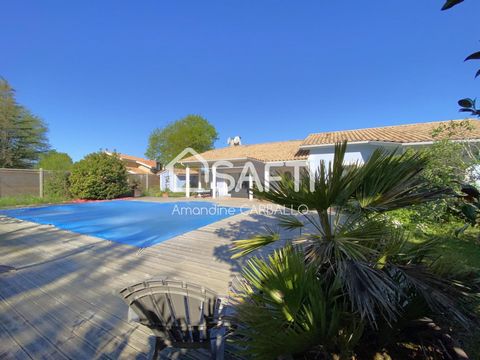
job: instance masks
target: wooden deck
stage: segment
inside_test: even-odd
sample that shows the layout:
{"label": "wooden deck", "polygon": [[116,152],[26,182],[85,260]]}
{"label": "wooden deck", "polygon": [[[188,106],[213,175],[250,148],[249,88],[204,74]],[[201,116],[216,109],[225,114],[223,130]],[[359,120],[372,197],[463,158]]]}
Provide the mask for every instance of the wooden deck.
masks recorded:
{"label": "wooden deck", "polygon": [[[120,289],[134,282],[153,277],[163,277],[200,283],[221,294],[226,294],[229,280],[237,274],[242,264],[230,259],[229,247],[233,239],[244,238],[260,230],[260,224],[273,221],[265,216],[240,214],[174,238],[144,250],[43,225],[8,218],[0,216],[0,264],[15,267],[14,271],[0,273],[0,359],[147,359],[152,352],[153,338],[149,330],[143,326],[127,322],[127,307],[117,294]],[[207,354],[199,352],[180,353],[174,349],[168,349],[163,355],[167,358],[178,358],[205,359]]]}

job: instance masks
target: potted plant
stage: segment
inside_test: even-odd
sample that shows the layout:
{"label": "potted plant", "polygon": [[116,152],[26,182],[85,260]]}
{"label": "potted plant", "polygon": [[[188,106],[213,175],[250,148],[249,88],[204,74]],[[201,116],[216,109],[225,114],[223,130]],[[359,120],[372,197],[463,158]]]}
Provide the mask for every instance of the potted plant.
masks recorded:
{"label": "potted plant", "polygon": [[133,193],[134,198],[135,197],[139,197],[142,196],[142,191],[140,187],[140,181],[137,179],[132,179],[130,183],[130,187]]}

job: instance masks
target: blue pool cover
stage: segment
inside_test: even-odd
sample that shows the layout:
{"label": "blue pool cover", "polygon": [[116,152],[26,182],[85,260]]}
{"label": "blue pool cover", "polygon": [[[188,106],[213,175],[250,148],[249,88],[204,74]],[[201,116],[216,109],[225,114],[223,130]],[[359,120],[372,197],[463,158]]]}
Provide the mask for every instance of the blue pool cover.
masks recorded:
{"label": "blue pool cover", "polygon": [[57,205],[17,209],[1,210],[0,214],[41,224],[53,225],[61,229],[68,230],[138,247],[148,247],[159,243],[171,238],[240,213],[242,208],[224,207],[208,202],[179,202],[163,203],[123,200]]}

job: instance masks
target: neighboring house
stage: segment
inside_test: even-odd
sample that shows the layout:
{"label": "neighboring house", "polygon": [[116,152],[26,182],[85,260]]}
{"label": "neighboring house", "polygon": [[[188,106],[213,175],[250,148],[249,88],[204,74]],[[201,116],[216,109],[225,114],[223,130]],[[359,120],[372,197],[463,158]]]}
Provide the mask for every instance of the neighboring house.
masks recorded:
{"label": "neighboring house", "polygon": [[[328,132],[310,134],[303,140],[232,146],[208,151],[200,154],[209,164],[210,184],[203,185],[210,188],[214,197],[221,196],[252,198],[251,189],[254,181],[260,183],[268,189],[270,178],[278,173],[293,173],[303,167],[313,170],[317,169],[321,161],[327,163],[333,160],[335,143],[344,141],[348,141],[345,159],[346,163],[362,163],[368,160],[373,152],[380,148],[395,151],[404,151],[409,148],[419,148],[431,145],[447,135],[441,133],[437,136],[433,136],[436,129],[443,125],[449,124],[449,121],[433,122],[352,130]],[[246,162],[252,162],[258,175],[258,180],[248,176],[248,181],[244,181],[239,189],[228,191],[227,184],[224,174],[230,175],[236,180],[240,178]],[[460,131],[449,138],[457,141],[480,142],[480,121],[472,119],[470,123],[474,129]],[[204,166],[198,159],[192,156],[182,160],[181,164],[189,168],[191,173],[193,169],[201,170]],[[214,166],[218,160],[225,160],[233,163],[234,167]],[[459,124],[462,120],[454,120],[453,124]],[[192,182],[188,177],[184,180]]]}
{"label": "neighboring house", "polygon": [[[159,165],[156,161],[128,155],[119,153],[115,153],[119,158],[125,165],[129,174],[156,174],[159,170]],[[109,155],[113,155],[114,153],[107,150],[104,152]]]}

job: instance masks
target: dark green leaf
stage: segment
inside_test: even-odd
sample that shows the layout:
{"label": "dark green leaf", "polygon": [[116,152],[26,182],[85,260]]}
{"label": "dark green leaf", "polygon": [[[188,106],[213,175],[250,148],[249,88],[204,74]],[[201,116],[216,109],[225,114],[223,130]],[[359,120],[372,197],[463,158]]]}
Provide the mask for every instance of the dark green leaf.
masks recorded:
{"label": "dark green leaf", "polygon": [[305,226],[305,224],[296,217],[292,215],[280,215],[279,218],[279,226],[280,226],[285,229],[290,230],[295,230],[293,229],[301,228]]}
{"label": "dark green leaf", "polygon": [[461,207],[461,211],[462,213],[465,217],[468,222],[473,226],[476,224],[478,214],[478,210],[474,205],[467,203]]}
{"label": "dark green leaf", "polygon": [[470,108],[474,107],[474,100],[473,100],[469,98],[465,98],[458,101],[459,106],[463,107],[464,108]]}
{"label": "dark green leaf", "polygon": [[469,56],[465,59],[465,61],[472,60],[480,60],[480,51],[475,53],[474,53]]}
{"label": "dark green leaf", "polygon": [[457,238],[459,235],[464,233],[465,231],[469,226],[469,224],[466,224],[461,227],[457,229],[456,229],[454,233]]}
{"label": "dark green leaf", "polygon": [[466,194],[477,199],[480,198],[480,192],[475,186],[468,184],[461,184],[461,191]]}
{"label": "dark green leaf", "polygon": [[441,10],[447,10],[459,4],[465,0],[447,0],[445,4],[443,6]]}
{"label": "dark green leaf", "polygon": [[246,239],[238,240],[234,241],[233,246],[233,251],[236,251],[236,253],[232,255],[232,260],[246,255],[260,248],[270,244],[280,239],[280,235],[276,232],[268,227],[266,227],[267,233],[262,235],[258,235],[250,239]]}

